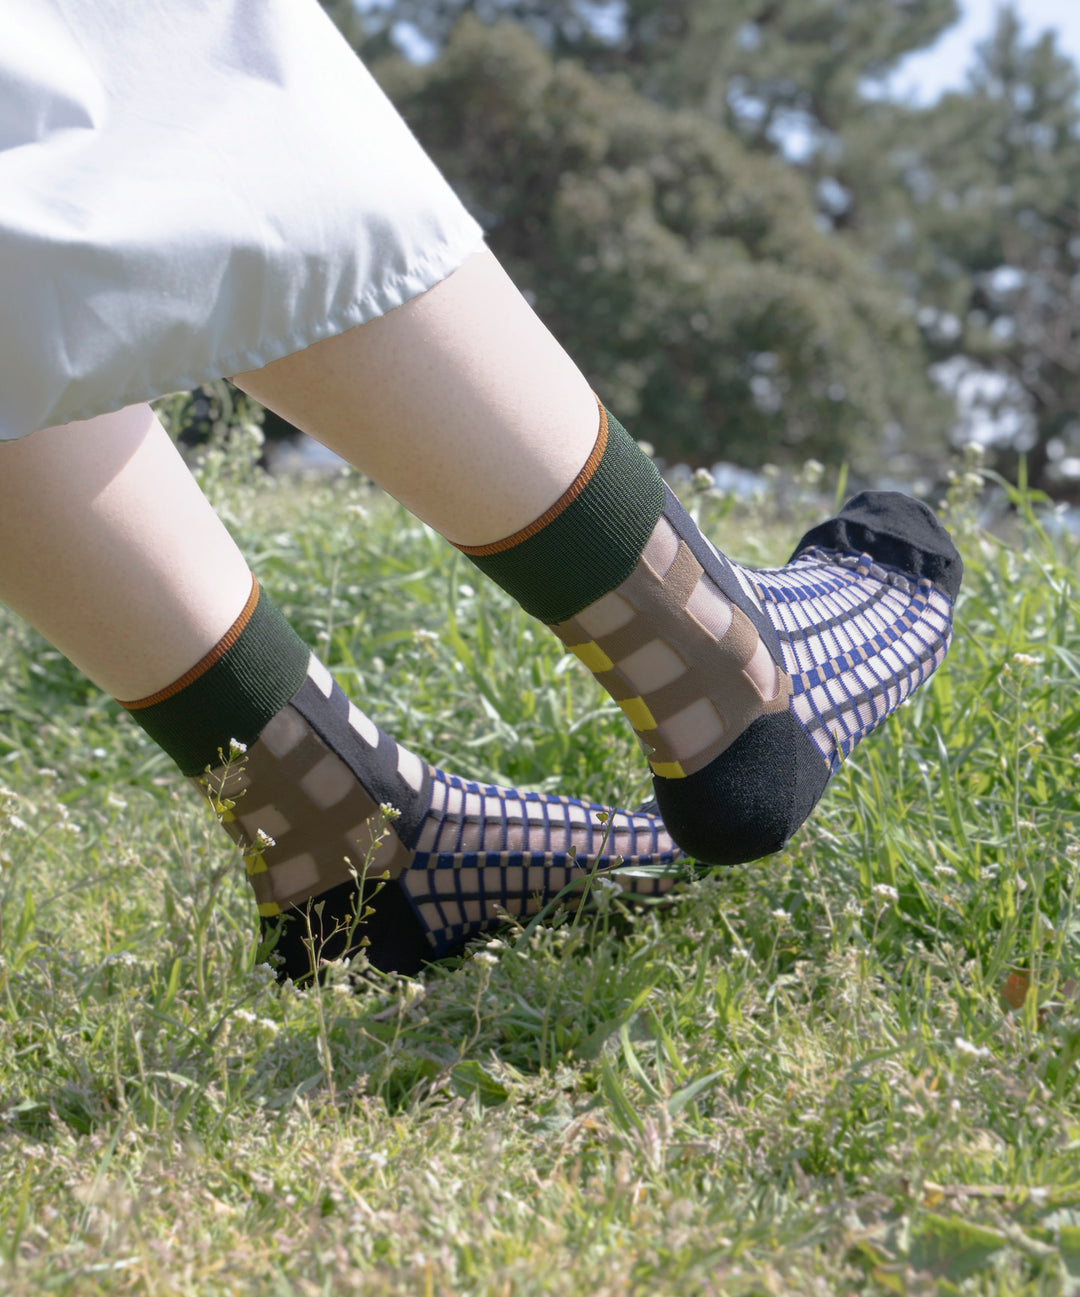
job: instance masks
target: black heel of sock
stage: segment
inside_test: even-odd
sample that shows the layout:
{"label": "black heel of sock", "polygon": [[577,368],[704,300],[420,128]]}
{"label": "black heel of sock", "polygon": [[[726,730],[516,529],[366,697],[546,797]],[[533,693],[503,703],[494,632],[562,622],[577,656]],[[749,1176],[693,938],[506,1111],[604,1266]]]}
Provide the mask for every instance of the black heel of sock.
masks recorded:
{"label": "black heel of sock", "polygon": [[681,779],[654,778],[656,800],[666,828],[680,848],[701,863],[720,865],[743,864],[779,851],[812,811],[829,781],[830,772],[805,731],[789,711],[765,716],[753,722],[732,745],[700,771]]}
{"label": "black heel of sock", "polygon": [[[656,798],[665,826],[680,848],[702,863],[724,865],[747,863],[780,850],[811,812],[831,779],[831,769],[791,711],[760,717],[705,768],[683,779],[654,778]],[[929,579],[953,600],[959,592],[963,571],[962,560],[944,526],[923,502],[896,492],[863,492],[853,497],[836,516],[805,533],[792,558],[811,548],[868,554],[878,564],[899,571],[912,580]]]}
{"label": "black heel of sock", "polygon": [[903,493],[865,491],[851,498],[837,516],[813,528],[803,536],[792,555],[792,560],[809,547],[867,553],[878,563],[901,571],[913,579],[928,578],[955,600],[962,580],[963,563],[946,529],[927,505]]}

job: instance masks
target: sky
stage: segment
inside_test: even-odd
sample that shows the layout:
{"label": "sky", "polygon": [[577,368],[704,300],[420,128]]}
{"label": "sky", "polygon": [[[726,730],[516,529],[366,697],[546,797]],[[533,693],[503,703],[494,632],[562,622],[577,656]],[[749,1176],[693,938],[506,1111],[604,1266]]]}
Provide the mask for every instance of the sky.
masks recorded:
{"label": "sky", "polygon": [[[943,91],[963,86],[974,46],[992,33],[999,0],[959,0],[963,16],[961,22],[950,28],[934,47],[911,57],[894,75],[890,82],[892,92],[905,98],[911,97],[918,103],[932,103]],[[1029,40],[1051,26],[1059,34],[1059,46],[1080,65],[1080,0],[1015,0],[1014,6],[1025,26],[1025,35]]]}

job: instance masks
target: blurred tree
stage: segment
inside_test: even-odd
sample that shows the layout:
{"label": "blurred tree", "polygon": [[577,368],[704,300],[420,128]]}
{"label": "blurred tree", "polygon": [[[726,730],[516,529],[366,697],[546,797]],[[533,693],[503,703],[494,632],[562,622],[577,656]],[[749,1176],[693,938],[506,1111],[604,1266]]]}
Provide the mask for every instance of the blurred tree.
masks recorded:
{"label": "blurred tree", "polygon": [[1001,12],[994,36],[981,47],[969,87],[924,110],[879,107],[846,135],[846,153],[838,172],[851,208],[859,212],[858,240],[876,251],[907,295],[939,378],[958,394],[968,432],[992,422],[1006,447],[1002,465],[1012,471],[1016,451],[1027,452],[1030,478],[1045,490],[1079,492],[1073,469],[1080,454],[1080,78],[1049,32],[1028,43],[1014,10]]}
{"label": "blurred tree", "polygon": [[597,78],[577,61],[553,59],[519,24],[484,25],[468,18],[457,25],[439,59],[422,67],[398,58],[378,62],[374,71],[488,233],[489,242],[555,333],[586,369],[602,397],[663,455],[701,462],[730,457],[752,466],[768,459],[847,458],[868,471],[901,443],[910,451],[941,438],[942,412],[925,377],[919,331],[865,256],[820,229],[806,181],[779,161],[751,154],[729,130],[694,111],[668,109],[639,94],[624,77]]}
{"label": "blurred tree", "polygon": [[[508,18],[527,28],[553,55],[580,57],[593,73],[624,72],[646,96],[670,106],[691,107],[739,132],[747,141],[773,148],[792,130],[835,132],[862,106],[862,83],[886,76],[906,54],[929,45],[959,16],[956,0],[392,0],[364,11],[364,22],[370,38],[410,34],[436,52],[444,47],[456,22],[466,13],[487,24]],[[340,8],[343,0],[329,0],[329,6]]]}

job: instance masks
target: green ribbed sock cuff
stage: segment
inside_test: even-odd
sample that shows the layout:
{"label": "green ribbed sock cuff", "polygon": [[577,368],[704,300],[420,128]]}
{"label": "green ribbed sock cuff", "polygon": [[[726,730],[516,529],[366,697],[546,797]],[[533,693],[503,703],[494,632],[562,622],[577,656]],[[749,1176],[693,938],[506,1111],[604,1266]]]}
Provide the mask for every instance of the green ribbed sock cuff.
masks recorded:
{"label": "green ribbed sock cuff", "polygon": [[623,582],[631,574],[664,507],[664,484],[655,465],[614,418],[607,414],[597,443],[607,435],[597,462],[590,462],[553,509],[514,537],[492,546],[459,548],[487,575],[509,593],[526,611],[549,625],[565,621]]}
{"label": "green ribbed sock cuff", "polygon": [[232,738],[246,745],[254,743],[269,720],[296,695],[306,675],[310,652],[270,598],[260,590],[245,623],[236,625],[222,641],[229,646],[190,682],[147,705],[127,703],[122,704],[155,742],[165,750],[185,775],[192,776],[220,763],[219,749],[227,753]]}

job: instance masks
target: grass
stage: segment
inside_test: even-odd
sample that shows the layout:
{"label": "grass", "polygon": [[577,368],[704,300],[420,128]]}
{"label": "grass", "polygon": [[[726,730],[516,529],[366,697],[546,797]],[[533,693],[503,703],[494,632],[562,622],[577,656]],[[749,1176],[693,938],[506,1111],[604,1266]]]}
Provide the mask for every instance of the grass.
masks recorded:
{"label": "grass", "polygon": [[[313,993],[276,989],[256,962],[257,928],[232,847],[164,758],[66,663],[12,617],[0,623],[0,1283],[5,1294],[591,1294],[1080,1293],[1080,905],[1080,717],[1077,547],[1046,532],[1028,495],[1015,494],[1009,544],[983,533],[975,522],[980,475],[960,469],[947,512],[968,567],[955,644],[945,670],[849,761],[814,817],[783,854],[688,884],[670,909],[625,914],[611,907],[503,938],[414,980],[374,976],[359,994],[335,976]],[[469,776],[634,803],[646,790],[632,736],[583,671],[435,536],[351,478],[298,486],[254,480],[249,456],[213,453],[201,466],[203,481],[270,591],[378,723],[431,759]],[[779,561],[819,507],[795,487],[752,506],[698,494],[691,502],[714,538],[747,562]]]}

